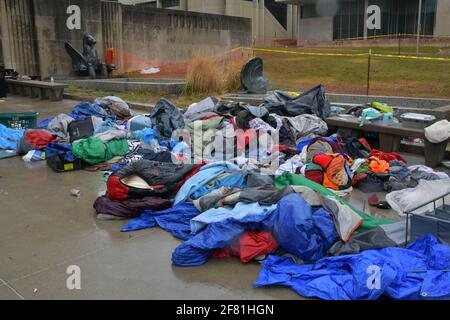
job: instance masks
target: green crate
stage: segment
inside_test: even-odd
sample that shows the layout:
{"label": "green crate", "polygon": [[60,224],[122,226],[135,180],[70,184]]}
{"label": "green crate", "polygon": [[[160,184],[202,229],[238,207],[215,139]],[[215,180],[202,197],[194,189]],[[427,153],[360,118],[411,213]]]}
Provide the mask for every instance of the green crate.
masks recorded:
{"label": "green crate", "polygon": [[36,128],[37,124],[37,120],[38,112],[28,112],[20,113],[8,112],[0,113],[0,123],[10,128],[15,129],[32,129]]}

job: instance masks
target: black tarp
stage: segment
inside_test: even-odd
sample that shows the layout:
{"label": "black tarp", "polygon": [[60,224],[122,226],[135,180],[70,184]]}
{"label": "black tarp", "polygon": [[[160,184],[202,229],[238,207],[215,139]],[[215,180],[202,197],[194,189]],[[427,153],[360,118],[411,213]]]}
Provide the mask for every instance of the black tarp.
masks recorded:
{"label": "black tarp", "polygon": [[293,97],[281,91],[273,91],[275,92],[265,98],[264,106],[269,110],[269,113],[274,113],[283,116],[292,117],[304,114],[313,114],[323,119],[325,119],[330,116],[331,110],[330,104],[326,97],[323,85],[319,85],[295,97]]}

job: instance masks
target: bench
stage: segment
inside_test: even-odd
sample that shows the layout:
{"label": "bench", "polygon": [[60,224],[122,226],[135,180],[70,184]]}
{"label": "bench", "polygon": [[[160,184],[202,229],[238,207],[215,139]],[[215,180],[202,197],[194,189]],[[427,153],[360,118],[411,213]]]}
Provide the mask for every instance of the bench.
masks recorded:
{"label": "bench", "polygon": [[52,101],[59,101],[63,99],[64,89],[68,87],[68,85],[59,83],[54,83],[41,81],[29,80],[11,80],[6,80],[8,92],[13,95],[17,95],[28,96],[34,98],[45,99],[49,99]]}
{"label": "bench", "polygon": [[394,152],[399,150],[401,139],[403,137],[409,137],[420,138],[425,141],[425,164],[430,167],[435,168],[441,163],[444,158],[447,145],[447,141],[435,144],[428,141],[425,137],[424,129],[412,128],[404,126],[402,123],[396,124],[366,123],[361,128],[359,119],[355,117],[337,117],[331,117],[326,119],[327,124],[330,126],[348,129],[352,132],[374,132],[379,134],[379,140],[380,150],[384,152]]}

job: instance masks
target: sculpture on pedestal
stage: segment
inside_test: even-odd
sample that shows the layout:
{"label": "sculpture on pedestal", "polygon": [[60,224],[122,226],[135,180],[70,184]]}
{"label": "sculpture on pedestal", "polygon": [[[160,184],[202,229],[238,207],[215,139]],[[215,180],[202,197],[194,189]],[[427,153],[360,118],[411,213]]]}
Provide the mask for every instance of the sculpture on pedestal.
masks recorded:
{"label": "sculpture on pedestal", "polygon": [[97,51],[95,47],[96,43],[96,39],[89,33],[85,33],[83,39],[83,55],[77,50],[68,42],[65,43],[65,48],[68,54],[72,59],[72,74],[79,76],[88,76],[92,79],[101,78],[106,78],[116,68],[114,64],[106,64],[99,59]]}

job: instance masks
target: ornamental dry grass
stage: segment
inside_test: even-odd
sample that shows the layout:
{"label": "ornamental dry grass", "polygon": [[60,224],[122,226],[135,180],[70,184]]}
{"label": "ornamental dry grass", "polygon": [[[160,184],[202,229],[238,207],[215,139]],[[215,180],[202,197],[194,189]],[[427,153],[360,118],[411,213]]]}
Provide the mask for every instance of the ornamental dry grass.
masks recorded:
{"label": "ornamental dry grass", "polygon": [[241,90],[240,72],[242,68],[248,59],[244,56],[232,56],[221,59],[198,55],[195,55],[191,61],[187,71],[187,78],[186,93],[191,94],[196,94],[200,93],[209,94],[221,94],[225,92],[235,92]]}
{"label": "ornamental dry grass", "polygon": [[191,61],[187,71],[187,75],[186,79],[187,83],[186,88],[186,93],[190,94],[201,93],[221,93],[224,88],[223,73],[223,69],[221,65],[217,63],[214,59],[206,56],[195,55]]}

